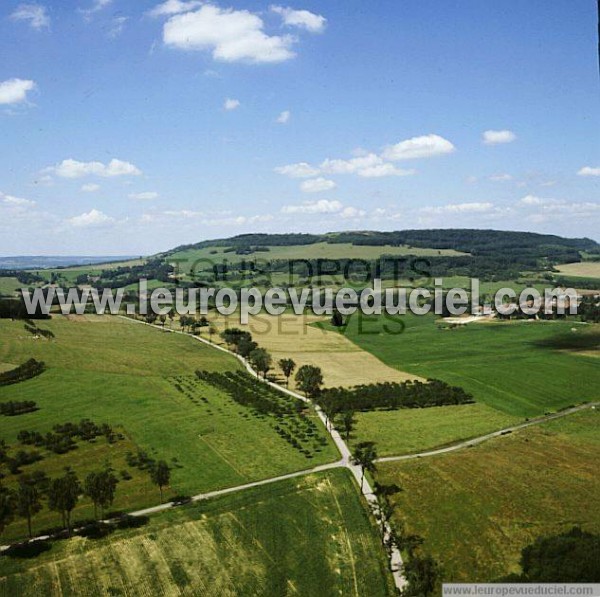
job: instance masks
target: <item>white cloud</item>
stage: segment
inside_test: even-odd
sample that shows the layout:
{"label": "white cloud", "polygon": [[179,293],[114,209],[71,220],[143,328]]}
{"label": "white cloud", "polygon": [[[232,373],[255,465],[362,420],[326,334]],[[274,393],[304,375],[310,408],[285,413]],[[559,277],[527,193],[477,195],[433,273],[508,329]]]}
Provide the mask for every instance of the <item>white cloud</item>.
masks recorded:
{"label": "white cloud", "polygon": [[531,195],[527,195],[520,200],[521,203],[527,205],[540,205],[548,203],[553,201],[553,200],[541,198],[537,196]]}
{"label": "white cloud", "polygon": [[325,173],[332,174],[351,174],[356,173],[360,170],[363,170],[384,164],[382,158],[373,153],[368,153],[368,154],[347,160],[339,159],[327,159],[322,162],[320,166],[320,170]]}
{"label": "white cloud", "polygon": [[131,176],[137,176],[143,173],[134,165],[128,162],[116,159],[112,159],[108,164],[96,161],[88,162],[82,162],[71,159],[66,159],[56,166],[48,169],[49,171],[53,171],[57,176],[65,178],[79,178],[92,175],[104,177]]}
{"label": "white cloud", "polygon": [[428,158],[440,155],[449,154],[454,152],[456,148],[450,141],[436,134],[430,134],[409,139],[385,148],[382,157],[391,161],[396,161],[412,159]]}
{"label": "white cloud", "polygon": [[333,189],[336,187],[336,183],[334,181],[319,177],[320,178],[310,179],[302,182],[300,187],[303,192],[308,193],[316,193],[325,191]]}
{"label": "white cloud", "polygon": [[279,115],[276,120],[277,123],[282,124],[286,124],[290,119],[291,115],[290,111],[285,110],[287,111],[282,111]]}
{"label": "white cloud", "polygon": [[155,199],[159,197],[159,194],[156,192],[141,192],[139,193],[133,193],[129,194],[129,198],[131,199],[138,200],[151,200]]}
{"label": "white cloud", "polygon": [[371,178],[376,178],[390,176],[407,176],[416,174],[416,170],[412,169],[400,169],[389,163],[382,164],[371,166],[357,171],[357,174],[362,177]]}
{"label": "white cloud", "polygon": [[0,105],[8,105],[21,103],[27,101],[27,93],[35,89],[36,85],[34,81],[14,78],[1,82],[0,83]]}
{"label": "white cloud", "polygon": [[241,104],[239,100],[227,98],[224,102],[223,108],[227,111],[232,111],[240,107]]}
{"label": "white cloud", "polygon": [[30,207],[34,207],[37,202],[22,198],[14,196],[5,194],[0,191],[0,203],[7,206],[21,208]]}
{"label": "white cloud", "polygon": [[505,174],[499,174],[493,175],[489,177],[489,180],[495,182],[503,182],[510,181],[514,178],[509,174],[503,173]]}
{"label": "white cloud", "polygon": [[443,206],[427,207],[420,209],[421,212],[429,214],[455,214],[478,213],[493,211],[495,208],[494,204],[490,202],[468,202],[470,203],[448,204]]}
{"label": "white cloud", "polygon": [[108,216],[102,212],[96,209],[92,209],[91,211],[68,219],[67,221],[71,226],[79,228],[96,227],[106,226],[114,223],[115,222],[114,218]]}
{"label": "white cloud", "polygon": [[483,133],[482,142],[487,145],[491,145],[504,144],[512,142],[516,139],[515,133],[509,130],[488,130]]}
{"label": "white cloud", "polygon": [[350,206],[343,209],[340,214],[342,218],[347,219],[354,219],[363,217],[366,215],[366,211]]}
{"label": "white cloud", "polygon": [[85,192],[90,193],[99,191],[101,187],[97,184],[91,183],[86,184],[82,185],[81,190],[83,192]]}
{"label": "white cloud", "polygon": [[291,164],[275,168],[274,171],[279,174],[287,176],[291,178],[307,178],[315,176],[319,174],[319,169],[312,166],[305,162],[299,162],[301,163]]}
{"label": "white cloud", "polygon": [[169,16],[191,11],[201,6],[204,2],[197,0],[184,1],[180,0],[167,0],[167,1],[154,7],[152,10],[148,11],[147,15],[154,17],[165,16]]}
{"label": "white cloud", "polygon": [[165,23],[163,31],[163,40],[166,45],[177,49],[203,51],[211,51],[215,60],[227,62],[271,63],[283,62],[295,57],[291,47],[296,40],[293,36],[269,36],[263,30],[265,24],[259,16],[246,10],[223,9],[210,4],[205,4],[197,11],[173,16]]}
{"label": "white cloud", "polygon": [[318,214],[337,213],[341,211],[344,206],[340,201],[334,200],[320,200],[313,202],[307,202],[300,205],[290,205],[282,207],[282,212],[286,214]]}
{"label": "white cloud", "polygon": [[20,4],[11,15],[10,18],[16,21],[28,21],[30,26],[34,29],[38,30],[50,27],[50,19],[44,6],[34,3]]}
{"label": "white cloud", "polygon": [[88,16],[92,14],[100,11],[111,4],[113,0],[94,0],[93,4],[91,8],[82,10],[83,13]]}
{"label": "white cloud", "polygon": [[312,33],[320,33],[324,31],[327,21],[325,17],[318,15],[306,10],[295,10],[289,7],[285,8],[274,4],[270,9],[281,16],[285,25],[304,29]]}
{"label": "white cloud", "polygon": [[128,17],[123,16],[119,16],[112,19],[111,26],[108,32],[108,36],[111,38],[115,38],[119,36],[123,31],[125,24],[128,20]]}
{"label": "white cloud", "polygon": [[591,167],[587,166],[582,168],[576,173],[580,176],[585,176],[590,177],[588,176],[596,177],[600,176],[600,166],[598,167]]}

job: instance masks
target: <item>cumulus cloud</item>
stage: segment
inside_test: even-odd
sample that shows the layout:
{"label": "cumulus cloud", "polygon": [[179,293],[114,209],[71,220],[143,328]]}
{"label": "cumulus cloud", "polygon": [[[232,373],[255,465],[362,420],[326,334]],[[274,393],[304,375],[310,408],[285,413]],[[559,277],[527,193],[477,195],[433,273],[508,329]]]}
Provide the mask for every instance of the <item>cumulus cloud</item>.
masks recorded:
{"label": "cumulus cloud", "polygon": [[513,177],[509,174],[503,173],[505,174],[499,174],[493,175],[489,177],[489,180],[495,182],[504,182],[509,181],[513,179]]}
{"label": "cumulus cloud", "polygon": [[291,47],[296,40],[293,36],[269,36],[264,31],[264,22],[259,16],[246,10],[223,9],[210,4],[205,4],[197,11],[174,15],[165,24],[163,30],[163,40],[166,46],[182,50],[211,51],[214,60],[228,62],[271,63],[283,62],[295,57]]}
{"label": "cumulus cloud", "polygon": [[356,172],[359,176],[369,178],[376,178],[390,176],[408,176],[416,174],[416,169],[401,169],[389,163],[384,163],[360,169]]}
{"label": "cumulus cloud", "polygon": [[482,213],[489,212],[495,209],[494,203],[489,202],[466,202],[468,203],[448,204],[443,206],[425,207],[420,210],[422,212],[428,214],[455,214],[478,213]]}
{"label": "cumulus cloud", "polygon": [[156,192],[142,192],[138,193],[133,193],[129,194],[129,198],[131,199],[138,200],[153,200],[159,197],[159,194]]}
{"label": "cumulus cloud", "polygon": [[282,212],[286,214],[328,214],[340,212],[344,207],[340,201],[336,200],[318,200],[320,201],[306,202],[300,205],[290,205],[282,207]]}
{"label": "cumulus cloud", "polygon": [[49,168],[48,171],[52,171],[58,176],[64,178],[79,178],[93,175],[103,177],[132,176],[138,176],[142,174],[141,170],[131,163],[117,159],[113,159],[107,164],[97,161],[87,162],[83,162],[72,159],[66,159],[54,167]]}
{"label": "cumulus cloud", "polygon": [[582,168],[576,173],[580,176],[592,177],[596,177],[600,176],[600,166],[598,167],[591,167],[587,166]]}
{"label": "cumulus cloud", "polygon": [[512,142],[516,139],[516,134],[509,130],[488,130],[483,133],[482,142],[487,145],[491,145],[504,144]]}
{"label": "cumulus cloud", "polygon": [[316,193],[325,191],[333,189],[336,187],[336,182],[320,177],[319,178],[311,179],[305,181],[301,183],[300,187],[303,192],[308,193]]}
{"label": "cumulus cloud", "polygon": [[456,149],[454,145],[448,140],[436,134],[431,134],[412,138],[384,148],[383,156],[386,160],[395,161],[426,158],[453,153]]}
{"label": "cumulus cloud", "polygon": [[281,16],[285,25],[292,27],[296,27],[304,29],[312,33],[319,33],[323,32],[326,26],[327,20],[325,17],[313,13],[307,10],[297,10],[287,7],[274,5],[270,7],[271,11]]}
{"label": "cumulus cloud", "polygon": [[197,0],[184,1],[180,0],[167,0],[167,1],[154,7],[152,10],[148,11],[148,15],[153,17],[168,16],[174,15],[191,11],[201,6],[204,2]]}
{"label": "cumulus cloud", "polygon": [[235,99],[227,98],[224,102],[223,108],[227,111],[232,111],[240,107],[241,104],[239,100]]}
{"label": "cumulus cloud", "polygon": [[382,158],[372,153],[368,153],[368,154],[347,160],[341,159],[327,159],[322,162],[320,166],[320,170],[325,173],[332,174],[353,174],[366,169],[381,165],[384,163]]}
{"label": "cumulus cloud", "polygon": [[276,120],[277,123],[282,124],[286,124],[290,119],[291,115],[290,111],[285,110],[287,111],[282,111],[279,115]]}
{"label": "cumulus cloud", "polygon": [[366,211],[350,206],[343,209],[340,213],[341,217],[345,219],[355,219],[363,217],[366,215]]}
{"label": "cumulus cloud", "polygon": [[34,201],[14,196],[0,192],[0,203],[6,206],[19,208],[34,207],[37,203]]}
{"label": "cumulus cloud", "polygon": [[50,27],[50,19],[44,6],[34,3],[19,4],[10,17],[13,21],[26,21],[34,29],[39,30]]}
{"label": "cumulus cloud", "polygon": [[100,227],[110,225],[115,222],[114,218],[108,216],[102,212],[96,209],[92,209],[91,211],[68,219],[68,223],[72,226],[77,228]]}
{"label": "cumulus cloud", "polygon": [[27,101],[27,93],[35,89],[36,85],[34,81],[30,80],[25,80],[17,78],[13,78],[2,82],[0,82],[0,105],[7,105],[23,103]]}
{"label": "cumulus cloud", "polygon": [[101,187],[97,184],[93,183],[90,183],[82,185],[81,190],[83,192],[85,192],[90,193],[99,191]]}
{"label": "cumulus cloud", "polygon": [[291,164],[275,168],[275,172],[292,178],[307,178],[315,176],[319,174],[319,169],[312,166],[305,162],[299,162],[301,163]]}

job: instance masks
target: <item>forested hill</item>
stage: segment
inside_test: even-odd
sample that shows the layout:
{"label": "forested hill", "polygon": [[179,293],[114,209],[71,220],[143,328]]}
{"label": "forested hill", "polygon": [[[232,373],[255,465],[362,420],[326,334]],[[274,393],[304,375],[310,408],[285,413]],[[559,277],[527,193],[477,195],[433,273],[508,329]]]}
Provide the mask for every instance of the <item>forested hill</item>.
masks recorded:
{"label": "forested hill", "polygon": [[417,248],[452,249],[476,256],[495,256],[517,252],[523,257],[547,258],[552,261],[562,262],[579,261],[581,251],[600,255],[600,245],[593,240],[586,238],[569,239],[558,236],[524,232],[470,229],[429,229],[427,230],[411,230],[388,232],[362,231],[331,233],[321,235],[290,233],[292,234],[245,234],[226,239],[209,240],[189,245],[181,246],[164,254],[165,256],[178,251],[211,247],[230,247],[234,249],[251,249],[259,247],[277,246],[308,245],[323,242],[332,244],[347,243],[366,246],[409,246]]}

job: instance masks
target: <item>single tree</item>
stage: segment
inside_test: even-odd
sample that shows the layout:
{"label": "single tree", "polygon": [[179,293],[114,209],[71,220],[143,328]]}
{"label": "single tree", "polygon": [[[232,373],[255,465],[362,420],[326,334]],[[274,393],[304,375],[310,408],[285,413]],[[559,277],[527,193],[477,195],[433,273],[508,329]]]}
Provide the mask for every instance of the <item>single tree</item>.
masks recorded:
{"label": "single tree", "polygon": [[263,373],[263,377],[266,381],[267,374],[272,367],[272,357],[265,349],[261,348],[257,348],[248,355],[248,359],[253,368],[259,373]]}
{"label": "single tree", "polygon": [[155,466],[151,470],[151,479],[153,483],[159,487],[161,504],[163,500],[163,488],[169,484],[170,478],[170,471],[169,467],[166,462],[161,460],[157,462]]}
{"label": "single tree", "polygon": [[289,385],[289,380],[292,374],[296,367],[296,363],[290,358],[284,358],[286,359],[281,359],[278,363],[283,373],[286,378],[286,387],[290,386]]}
{"label": "single tree", "polygon": [[15,494],[15,502],[17,514],[27,520],[28,532],[29,537],[32,537],[32,517],[42,509],[40,489],[32,475],[24,474],[19,477],[18,488]]}
{"label": "single tree", "polygon": [[323,377],[321,369],[318,367],[310,365],[303,365],[297,372],[295,378],[298,388],[305,393],[306,397],[312,398],[319,393],[323,382]]}
{"label": "single tree", "polygon": [[163,314],[162,313],[159,317],[159,320],[162,327],[164,329],[167,317]]}
{"label": "single tree", "polygon": [[345,440],[348,441],[351,433],[353,431],[355,422],[354,412],[350,410],[345,410],[342,414],[342,424],[344,431],[345,436]]}
{"label": "single tree", "polygon": [[209,338],[209,342],[213,343],[212,342],[212,339],[213,335],[217,333],[217,329],[214,326],[210,325],[209,326],[208,330]]}
{"label": "single tree", "polygon": [[376,470],[376,466],[375,462],[377,458],[377,451],[374,442],[367,441],[365,442],[361,442],[356,445],[353,454],[355,463],[361,466],[361,483],[360,488],[362,493],[365,474],[368,470],[368,472],[372,473]]}
{"label": "single tree", "polygon": [[252,340],[247,338],[242,338],[237,346],[237,350],[238,354],[244,358],[248,358],[250,354],[258,348],[258,344]]}
{"label": "single tree", "polygon": [[81,488],[79,480],[77,476],[73,471],[68,470],[64,476],[52,480],[49,487],[48,496],[48,505],[51,510],[61,513],[63,525],[71,536],[71,514],[77,503],[81,492]]}
{"label": "single tree", "polygon": [[341,313],[336,309],[333,313],[331,319],[331,325],[334,327],[343,327],[344,325],[344,319]]}
{"label": "single tree", "polygon": [[109,507],[113,503],[118,482],[117,478],[110,469],[106,469],[100,472],[92,472],[87,475],[84,484],[84,494],[91,499],[94,505],[94,517],[98,519],[97,512],[99,506],[102,519],[104,516],[104,510]]}
{"label": "single tree", "polygon": [[1,485],[0,486],[0,535],[2,534],[6,526],[13,520],[15,511],[15,497],[13,492]]}

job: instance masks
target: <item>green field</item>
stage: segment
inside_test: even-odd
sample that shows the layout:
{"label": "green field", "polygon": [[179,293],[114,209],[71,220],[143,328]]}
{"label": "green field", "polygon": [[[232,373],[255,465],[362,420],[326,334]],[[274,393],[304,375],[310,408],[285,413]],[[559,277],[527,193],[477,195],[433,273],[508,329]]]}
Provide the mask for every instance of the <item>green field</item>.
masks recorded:
{"label": "green field", "polygon": [[17,290],[23,286],[16,277],[0,277],[0,296],[14,296]]}
{"label": "green field", "polygon": [[[56,340],[36,339],[24,330],[22,322],[0,321],[0,363],[17,365],[32,357],[47,363],[47,371],[31,380],[0,388],[0,400],[34,400],[39,407],[39,411],[19,416],[2,418],[2,438],[10,445],[19,446],[15,436],[23,429],[47,432],[53,425],[88,418],[99,424],[105,422],[122,429],[128,440],[155,458],[171,462],[177,458],[177,466],[172,470],[171,493],[190,495],[310,468],[337,459],[337,451],[314,413],[307,411],[294,417],[311,417],[319,426],[314,442],[322,441],[309,457],[295,449],[276,433],[274,417],[259,414],[234,402],[229,396],[197,380],[193,372],[198,369],[213,371],[239,370],[241,366],[236,359],[186,336],[164,332],[124,319],[98,316],[66,318],[59,316],[39,323],[40,327],[54,332]],[[158,501],[157,492],[130,495],[125,505],[129,507],[152,505]],[[177,378],[189,387],[186,394],[176,389]],[[25,468],[48,467],[53,457]],[[90,466],[100,467],[103,463],[92,460]]]}
{"label": "green field", "polygon": [[521,549],[542,535],[553,535],[579,525],[585,530],[600,532],[600,510],[596,506],[600,492],[600,477],[598,473],[598,459],[600,455],[600,415],[598,411],[587,410],[583,412],[527,429],[449,454],[401,462],[378,464],[377,479],[384,484],[396,483],[404,489],[394,497],[397,508],[396,518],[405,522],[408,529],[424,537],[424,548],[442,563],[445,581],[470,582],[491,581],[509,573],[519,571],[518,563]]}
{"label": "green field", "polygon": [[179,261],[179,270],[184,273],[189,273],[192,267],[197,270],[209,269],[211,263],[221,263],[226,259],[230,264],[254,260],[258,261],[304,259],[361,259],[370,260],[377,259],[383,255],[404,256],[410,255],[423,257],[432,256],[454,256],[466,254],[450,249],[439,249],[419,248],[404,246],[378,246],[356,245],[348,243],[331,243],[321,242],[307,245],[270,246],[268,251],[256,252],[250,255],[239,255],[234,252],[225,252],[228,247],[207,247],[200,249],[188,249],[169,254],[166,260],[172,262]]}
{"label": "green field", "polygon": [[381,597],[394,594],[392,581],[377,534],[347,470],[336,470],[241,492],[152,517],[146,525],[138,529],[119,531],[104,539],[77,538],[52,544],[51,549],[32,560],[0,556],[0,593],[4,595],[181,595],[299,595],[308,597],[343,595]]}
{"label": "green field", "polygon": [[360,347],[370,352],[388,365],[419,376],[437,378],[462,387],[473,395],[476,400],[509,415],[520,417],[540,415],[547,411],[582,402],[600,398],[600,362],[597,357],[597,351],[556,350],[549,345],[552,338],[567,335],[575,339],[584,334],[599,334],[600,326],[579,324],[569,321],[517,321],[490,323],[474,323],[453,329],[438,325],[433,316],[366,317],[356,315],[350,318],[345,334]]}
{"label": "green field", "polygon": [[376,441],[379,456],[386,456],[414,453],[446,445],[460,440],[482,435],[517,423],[523,419],[502,413],[484,404],[467,404],[469,405],[447,406],[419,409],[404,409],[389,411],[358,412],[355,416],[356,422],[355,429],[350,438],[351,445],[361,441]]}

